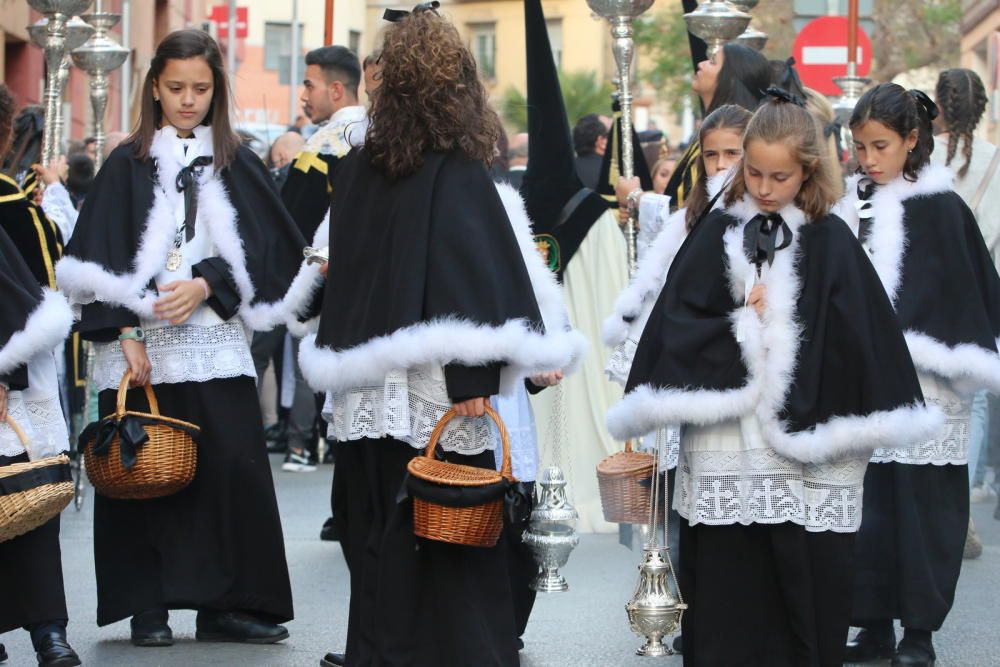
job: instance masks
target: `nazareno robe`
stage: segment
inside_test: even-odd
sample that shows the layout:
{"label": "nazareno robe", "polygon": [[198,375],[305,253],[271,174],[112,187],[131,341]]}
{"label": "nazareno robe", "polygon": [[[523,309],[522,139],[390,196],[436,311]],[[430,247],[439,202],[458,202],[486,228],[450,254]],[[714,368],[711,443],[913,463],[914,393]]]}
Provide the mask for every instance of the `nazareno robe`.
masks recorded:
{"label": "nazareno robe", "polygon": [[373,168],[363,148],[346,156],[334,176],[329,243],[332,253],[318,333],[304,339],[300,356],[304,376],[316,390],[335,392],[382,382],[389,371],[423,365],[482,367],[501,364],[500,387],[505,394],[529,374],[557,369],[573,370],[586,345],[580,334],[570,330],[558,286],[536,252],[524,208],[512,187],[494,185],[484,165],[454,154],[428,153],[421,168],[414,174],[391,184]]}
{"label": "nazareno robe", "polygon": [[[158,297],[153,277],[163,269],[178,225],[162,197],[156,197],[156,172],[153,159],[138,159],[133,143],[125,143],[111,152],[94,182],[94,192],[114,192],[115,196],[89,197],[82,208],[74,234],[56,268],[57,284],[73,304],[83,306],[82,331],[102,331],[97,337],[108,339],[104,331],[137,324],[137,316],[152,318],[152,305]],[[218,173],[219,179],[204,178],[198,194],[198,208],[217,254],[193,266],[194,275],[206,278],[214,293],[208,304],[225,319],[237,314],[251,329],[266,330],[286,320],[285,304],[280,303],[298,269],[306,242],[286,210],[262,161],[246,147],[240,147],[232,163]],[[100,309],[86,306],[98,302]]]}
{"label": "nazareno robe", "polygon": [[45,215],[43,211],[28,200],[15,181],[0,173],[0,225],[17,247],[39,285],[55,288],[55,280],[54,267],[62,252],[63,241],[60,231]]}
{"label": "nazareno robe", "polygon": [[804,463],[827,461],[929,436],[941,424],[940,415],[924,406],[919,383],[892,309],[864,252],[843,221],[833,215],[807,223],[797,207],[780,211],[792,234],[790,247],[779,251],[761,281],[767,288],[768,311],[761,318],[744,302],[755,269],[744,253],[742,223],[759,213],[748,199],[722,211],[714,211],[696,227],[674,260],[638,345],[623,401],[608,413],[608,428],[619,440],[639,436],[664,426],[681,423],[708,425],[753,414],[758,418],[766,444],[782,455]]}

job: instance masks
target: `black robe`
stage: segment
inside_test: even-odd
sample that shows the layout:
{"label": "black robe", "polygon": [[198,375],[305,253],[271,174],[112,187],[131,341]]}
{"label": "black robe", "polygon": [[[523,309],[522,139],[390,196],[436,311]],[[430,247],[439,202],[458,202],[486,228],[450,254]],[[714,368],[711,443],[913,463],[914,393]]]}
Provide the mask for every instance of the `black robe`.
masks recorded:
{"label": "black robe", "polygon": [[675,423],[711,424],[756,413],[767,444],[783,455],[807,464],[868,452],[887,443],[907,442],[931,434],[940,423],[940,416],[925,408],[916,374],[890,306],[863,251],[843,221],[832,215],[806,224],[802,213],[792,206],[781,212],[792,233],[791,246],[778,252],[761,281],[767,286],[768,313],[762,318],[743,304],[753,266],[744,254],[742,224],[758,211],[746,200],[724,211],[714,211],[695,228],[671,265],[666,284],[648,320],[634,358],[624,400],[609,412],[608,425],[613,435],[624,440]]}
{"label": "black robe", "polygon": [[[391,184],[372,167],[363,148],[347,155],[334,175],[330,236],[331,260],[318,334],[304,339],[300,356],[305,377],[317,391],[338,391],[383,381],[387,371],[430,363],[444,365],[450,386],[458,382],[456,374],[502,366],[501,385],[508,390],[530,373],[575,366],[584,345],[579,334],[570,330],[557,286],[535,253],[528,222],[516,193],[508,186],[495,186],[483,164],[454,154],[428,153],[417,173]],[[463,397],[496,394],[495,380],[489,393],[456,394]]]}
{"label": "black robe", "polygon": [[51,288],[55,288],[55,264],[60,258],[63,248],[63,240],[59,229],[44,213],[41,208],[32,203],[13,180],[0,173],[0,225],[17,247],[38,283]]}
{"label": "black robe", "polygon": [[[157,203],[154,160],[137,158],[134,144],[123,144],[111,152],[94,182],[93,192],[114,193],[114,196],[88,197],[80,213],[75,231],[56,270],[59,287],[72,302],[83,305],[80,329],[87,339],[114,340],[120,327],[137,325],[139,316],[150,317],[157,294],[153,278],[163,267],[177,227],[171,210],[164,212],[153,206]],[[214,293],[207,303],[225,320],[237,314],[252,328],[263,331],[283,322],[287,316],[281,301],[299,267],[306,242],[282,204],[272,180],[261,160],[246,147],[240,147],[232,163],[201,187],[197,206],[205,214],[219,256],[205,259],[193,267],[194,275],[206,278]]]}
{"label": "black robe", "polygon": [[304,151],[297,155],[288,172],[287,177],[281,189],[282,201],[299,228],[304,238],[311,240],[324,220],[330,205],[330,184],[329,177],[340,157]]}

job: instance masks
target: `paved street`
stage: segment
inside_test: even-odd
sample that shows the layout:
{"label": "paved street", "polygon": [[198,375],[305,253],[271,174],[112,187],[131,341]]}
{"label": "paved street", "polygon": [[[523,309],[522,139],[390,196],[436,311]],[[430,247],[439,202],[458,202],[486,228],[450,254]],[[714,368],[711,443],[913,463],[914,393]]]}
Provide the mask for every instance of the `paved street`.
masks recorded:
{"label": "paved street", "polygon": [[[91,498],[82,513],[68,509],[63,518],[63,556],[71,616],[70,639],[87,665],[103,667],[124,666],[184,666],[219,665],[302,666],[315,667],[325,651],[344,646],[348,592],[346,570],[338,544],[318,541],[318,531],[327,514],[331,467],[324,466],[316,473],[284,473],[274,458],[275,470],[298,618],[288,625],[292,637],[282,645],[265,647],[198,643],[194,641],[194,612],[176,612],[170,619],[178,642],[168,649],[135,649],[128,643],[129,629],[127,621],[102,629],[96,628],[91,533]],[[632,652],[641,642],[628,631],[623,606],[632,593],[638,556],[617,545],[616,536],[584,535],[565,572],[572,588],[569,593],[540,596],[526,636],[522,662],[523,667],[589,667],[657,665],[678,666],[681,659],[639,659]],[[972,508],[987,547],[982,559],[965,563],[955,609],[936,641],[940,667],[991,667],[1000,663],[1000,523],[992,520],[993,503],[976,505]],[[26,632],[14,632],[0,637],[10,653],[12,667],[36,665]]]}

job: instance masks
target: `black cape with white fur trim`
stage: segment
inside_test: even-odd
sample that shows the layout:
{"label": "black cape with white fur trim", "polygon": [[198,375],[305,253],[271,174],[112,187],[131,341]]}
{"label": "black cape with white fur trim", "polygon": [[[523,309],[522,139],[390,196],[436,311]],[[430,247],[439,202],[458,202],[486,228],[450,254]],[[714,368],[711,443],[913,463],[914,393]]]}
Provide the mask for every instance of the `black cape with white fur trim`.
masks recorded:
{"label": "black cape with white fur trim", "polygon": [[73,321],[72,311],[62,294],[41,287],[22,257],[18,249],[8,235],[0,228],[0,292],[3,296],[0,300],[0,380],[17,391],[27,387],[26,363],[36,354],[53,348],[66,338]]}
{"label": "black cape with white fur trim", "polygon": [[509,392],[524,375],[554,369],[573,370],[586,345],[580,333],[570,330],[559,287],[535,249],[524,207],[513,188],[494,185],[484,165],[453,154],[428,153],[418,172],[391,184],[372,166],[363,148],[345,157],[334,176],[330,234],[331,259],[318,333],[303,340],[300,358],[304,376],[316,390],[338,391],[383,381],[386,373],[425,364],[473,366],[502,365],[501,390]]}
{"label": "black cape with white fur trim", "polygon": [[[1000,336],[1000,280],[973,213],[952,187],[952,174],[946,167],[931,165],[922,170],[916,183],[901,178],[877,189],[872,199],[873,225],[867,244],[872,262],[893,301],[914,362],[918,368],[951,379],[967,390],[987,389],[1000,393],[1000,359],[997,341]],[[852,179],[842,210],[850,225],[857,230],[857,200],[856,179]]]}
{"label": "black cape with white fur trim", "polygon": [[645,328],[635,356],[624,400],[609,411],[608,427],[617,438],[633,437],[675,423],[710,424],[754,414],[759,419],[767,444],[783,455],[808,463],[861,454],[887,444],[906,443],[931,435],[940,423],[938,415],[924,407],[921,390],[901,332],[874,271],[846,224],[834,215],[806,224],[802,212],[791,206],[780,212],[793,233],[792,245],[780,252],[760,280],[766,287],[768,309],[762,317],[744,305],[745,282],[754,272],[743,250],[743,225],[758,213],[751,203],[741,202],[726,211],[715,211],[697,226],[671,266],[670,275]]}
{"label": "black cape with white fur trim", "polygon": [[[133,144],[124,144],[113,150],[96,178],[92,192],[82,208],[75,231],[56,270],[59,287],[75,305],[96,302],[124,309],[138,316],[150,317],[157,296],[153,278],[164,266],[177,226],[171,207],[156,194],[154,161],[137,159]],[[218,257],[205,260],[219,280],[218,286],[227,287],[234,309],[249,327],[263,331],[287,319],[281,301],[300,266],[305,240],[284,207],[273,182],[260,159],[244,146],[240,148],[230,166],[213,175],[210,167],[204,172],[198,198],[199,220],[209,234]],[[164,187],[173,187],[175,174],[160,174]],[[220,290],[209,276],[205,276],[218,294]]]}

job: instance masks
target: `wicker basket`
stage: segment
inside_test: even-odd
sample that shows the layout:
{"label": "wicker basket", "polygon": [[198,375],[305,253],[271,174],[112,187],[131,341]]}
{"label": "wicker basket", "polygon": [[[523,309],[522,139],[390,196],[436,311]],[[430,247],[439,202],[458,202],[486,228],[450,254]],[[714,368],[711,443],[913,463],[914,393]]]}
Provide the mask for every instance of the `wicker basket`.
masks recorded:
{"label": "wicker basket", "polygon": [[[420,537],[453,544],[481,547],[492,547],[497,543],[502,529],[503,498],[485,504],[462,507],[444,506],[414,496],[414,533]],[[510,453],[509,434],[499,416],[490,406],[486,406],[486,413],[498,425],[503,449],[503,461],[499,471],[441,461],[434,458],[435,449],[445,427],[456,415],[454,408],[445,413],[432,433],[424,455],[413,458],[408,465],[410,475],[424,481],[447,487],[484,487],[500,483],[504,480],[513,481]]]}
{"label": "wicker basket", "polygon": [[148,440],[138,451],[136,464],[127,470],[121,461],[118,435],[115,435],[107,452],[99,455],[93,451],[93,441],[82,443],[88,477],[98,493],[107,497],[119,499],[150,499],[171,495],[184,489],[194,478],[197,461],[197,448],[192,436],[200,431],[199,427],[184,421],[160,415],[158,403],[151,386],[147,383],[144,388],[149,405],[150,413],[127,411],[125,405],[131,372],[127,369],[118,388],[115,419],[120,419],[126,415],[143,420]]}
{"label": "wicker basket", "polygon": [[[33,461],[13,464],[0,467],[0,543],[10,540],[26,533],[44,524],[60,513],[73,500],[73,486],[69,458],[62,454]],[[31,448],[25,432],[9,415],[6,422],[19,438],[30,458]]]}
{"label": "wicker basket", "polygon": [[654,454],[633,451],[631,440],[625,442],[625,451],[616,453],[600,461],[597,466],[597,474],[603,514],[606,521],[616,523],[649,524],[651,511],[650,506],[651,483],[654,467]]}

